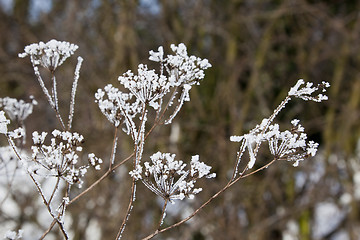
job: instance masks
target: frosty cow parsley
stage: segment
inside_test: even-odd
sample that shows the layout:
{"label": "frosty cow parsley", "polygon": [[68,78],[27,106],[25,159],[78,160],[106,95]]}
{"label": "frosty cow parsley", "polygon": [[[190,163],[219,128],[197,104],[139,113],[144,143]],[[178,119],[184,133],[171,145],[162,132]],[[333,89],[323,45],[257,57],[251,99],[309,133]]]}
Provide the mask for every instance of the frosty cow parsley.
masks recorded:
{"label": "frosty cow parsley", "polygon": [[54,71],[58,66],[62,65],[67,58],[74,54],[74,52],[78,49],[77,45],[67,42],[63,41],[59,41],[52,39],[46,43],[42,42],[36,43],[31,44],[25,47],[24,52],[17,55],[22,58],[29,56],[34,66],[40,65],[49,70],[50,71]]}
{"label": "frosty cow parsley", "polygon": [[171,201],[177,199],[181,200],[186,197],[190,198],[194,198],[194,195],[202,191],[202,188],[195,188],[195,184],[197,180],[204,177],[209,178],[213,178],[217,175],[214,173],[210,173],[211,167],[199,161],[199,155],[192,156],[190,164],[190,169],[187,168],[187,164],[180,160],[175,160],[175,154],[157,152],[150,157],[151,162],[144,162],[144,167],[140,167],[130,172],[130,175],[134,177],[138,180],[141,179],[144,184],[152,191],[166,200],[170,200]]}

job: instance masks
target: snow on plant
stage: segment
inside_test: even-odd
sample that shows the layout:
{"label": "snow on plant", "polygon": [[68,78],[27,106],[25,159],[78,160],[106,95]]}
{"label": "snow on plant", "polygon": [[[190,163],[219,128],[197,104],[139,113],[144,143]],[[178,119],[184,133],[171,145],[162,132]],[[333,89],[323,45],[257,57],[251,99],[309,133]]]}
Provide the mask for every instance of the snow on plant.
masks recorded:
{"label": "snow on plant", "polygon": [[[78,45],[52,40],[46,43],[41,42],[26,46],[23,53],[18,56],[23,58],[29,56],[37,79],[60,124],[61,129],[52,131],[50,140],[45,138],[50,134],[36,131],[32,133],[33,143],[30,156],[20,154],[20,149],[12,140],[24,134],[24,128],[8,131],[9,120],[5,117],[5,111],[11,120],[23,121],[31,112],[35,102],[27,103],[7,98],[0,99],[0,104],[4,109],[0,114],[0,132],[6,136],[12,149],[35,185],[53,221],[41,238],[42,240],[57,224],[65,240],[70,238],[63,224],[66,207],[82,197],[118,168],[132,159],[132,167],[129,174],[132,179],[130,200],[124,217],[116,238],[120,239],[123,235],[136,199],[136,184],[140,182],[157,195],[165,199],[157,228],[144,239],[151,239],[156,235],[184,223],[193,217],[213,200],[241,179],[266,168],[278,160],[292,161],[295,167],[303,160],[316,154],[318,144],[308,140],[304,128],[297,119],[291,121],[292,126],[290,130],[281,131],[279,124],[273,123],[275,118],[290,100],[294,98],[319,102],[328,99],[323,93],[330,85],[324,82],[316,86],[312,83],[306,83],[301,78],[290,90],[285,98],[269,118],[265,119],[248,133],[241,136],[231,136],[230,141],[241,143],[234,163],[233,174],[228,183],[186,218],[165,228],[161,228],[165,216],[167,203],[192,198],[203,190],[195,185],[199,178],[213,178],[217,175],[211,172],[211,166],[199,161],[199,155],[193,155],[189,164],[175,158],[176,154],[157,152],[151,155],[150,160],[143,159],[144,145],[152,131],[159,125],[171,123],[186,101],[190,101],[190,91],[194,85],[199,85],[205,75],[204,70],[212,66],[207,60],[188,55],[186,46],[182,44],[169,46],[174,54],[164,55],[164,49],[161,45],[157,51],[150,51],[149,60],[159,64],[159,69],[150,69],[144,64],[139,64],[136,74],[130,70],[118,77],[120,88],[109,84],[95,93],[95,101],[101,111],[114,128],[114,134],[108,169],[101,177],[92,184],[88,184],[84,191],[75,196],[70,195],[71,186],[78,182],[81,186],[83,176],[91,167],[99,171],[104,161],[91,152],[87,156],[88,161],[84,164],[82,154],[83,136],[79,133],[71,131],[80,68],[83,60],[79,57],[75,70],[70,101],[70,106],[67,126],[63,121],[59,111],[55,73],[65,60],[76,52]],[[121,161],[116,160],[118,129],[123,125],[124,132],[132,137],[134,153]],[[273,160],[257,168],[258,153],[261,145],[266,141]],[[56,182],[50,193],[45,193],[39,180],[55,178]],[[42,67],[51,73],[51,81],[43,81],[38,67]],[[246,150],[248,154],[245,164],[240,164]],[[54,203],[55,194],[60,195],[60,202]],[[151,110],[156,114],[148,114]]]}

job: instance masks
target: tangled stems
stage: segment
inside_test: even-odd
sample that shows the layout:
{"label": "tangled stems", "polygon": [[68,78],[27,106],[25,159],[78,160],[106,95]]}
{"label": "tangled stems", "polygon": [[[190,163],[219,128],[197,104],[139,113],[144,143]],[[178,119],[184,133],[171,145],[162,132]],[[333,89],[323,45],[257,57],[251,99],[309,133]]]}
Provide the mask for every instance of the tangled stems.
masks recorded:
{"label": "tangled stems", "polygon": [[[119,167],[132,159],[131,182],[131,192],[127,208],[116,238],[121,239],[129,219],[136,196],[136,187],[139,179],[151,191],[165,200],[154,232],[143,239],[150,239],[158,234],[174,228],[191,219],[216,198],[240,180],[267,168],[277,160],[295,161],[294,166],[306,158],[315,155],[318,144],[312,141],[307,141],[307,135],[297,119],[291,121],[292,126],[290,130],[280,131],[279,125],[272,122],[277,115],[293,97],[319,102],[328,98],[323,95],[312,96],[315,91],[323,90],[330,85],[324,82],[314,87],[312,83],[306,83],[301,79],[291,88],[283,102],[276,108],[271,116],[264,120],[247,134],[240,136],[231,136],[230,141],[240,143],[231,178],[223,187],[186,218],[165,228],[161,228],[166,214],[166,208],[169,202],[191,198],[203,190],[195,187],[196,181],[203,177],[210,178],[215,177],[216,173],[210,173],[211,166],[199,161],[199,155],[192,156],[190,164],[175,159],[175,154],[156,152],[148,159],[143,159],[145,141],[157,126],[171,123],[186,101],[190,101],[190,89],[204,78],[204,70],[211,66],[207,60],[192,56],[188,56],[186,46],[182,44],[169,46],[175,54],[164,57],[163,47],[158,47],[158,52],[150,51],[150,60],[160,63],[160,74],[143,64],[139,64],[137,73],[128,71],[117,79],[127,92],[123,92],[109,84],[95,94],[95,100],[104,116],[115,126],[108,168],[99,178],[71,200],[68,196],[72,185],[76,183],[82,183],[81,179],[91,166],[98,171],[102,160],[93,153],[88,154],[89,164],[78,163],[83,135],[70,132],[73,118],[76,91],[82,59],[78,56],[78,63],[75,69],[67,126],[63,123],[59,110],[55,71],[78,47],[69,43],[52,40],[47,43],[32,44],[25,48],[25,53],[20,54],[21,57],[30,56],[37,79],[60,124],[62,131],[55,129],[52,133],[51,145],[44,144],[47,133],[33,132],[32,160],[29,164],[24,161],[17,151],[12,139],[16,132],[7,132],[7,125],[10,121],[5,118],[3,111],[0,112],[0,133],[5,134],[18,159],[22,161],[42,200],[53,220],[49,227],[39,239],[44,239],[54,226],[58,225],[65,239],[69,238],[65,230],[63,220],[66,208],[92,190]],[[117,163],[115,160],[119,128],[133,139],[134,150],[128,157]],[[255,165],[260,146],[264,142],[268,142],[270,152],[274,158],[263,166],[251,170]],[[45,170],[45,176],[57,178],[52,190],[45,195],[37,179],[37,169]],[[41,66],[50,71],[51,75],[50,83],[52,87],[47,89],[37,68]],[[59,202],[54,200],[56,193],[60,192],[61,180],[65,181],[66,189],[63,193],[63,198],[55,214],[52,207]],[[249,152],[249,158],[243,169],[239,170],[241,160],[245,151]],[[146,126],[149,111],[154,111],[152,123]]]}

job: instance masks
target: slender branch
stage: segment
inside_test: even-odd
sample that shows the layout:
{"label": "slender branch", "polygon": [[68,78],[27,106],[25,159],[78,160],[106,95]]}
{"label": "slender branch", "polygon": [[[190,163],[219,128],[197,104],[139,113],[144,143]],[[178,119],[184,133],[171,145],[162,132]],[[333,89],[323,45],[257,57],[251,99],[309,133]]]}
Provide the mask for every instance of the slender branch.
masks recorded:
{"label": "slender branch", "polygon": [[51,72],[52,84],[53,84],[52,91],[53,103],[54,101],[55,110],[57,111],[59,110],[58,105],[57,89],[56,77],[55,76],[54,71]]}
{"label": "slender branch", "polygon": [[56,223],[57,221],[54,219],[50,225],[49,227],[39,239],[40,240],[44,239],[49,232],[50,234],[50,232]]}
{"label": "slender branch", "polygon": [[115,156],[116,152],[117,138],[118,127],[115,127],[114,136],[113,141],[111,154],[109,164],[109,170],[113,169],[112,168],[113,163],[114,165]]}
{"label": "slender branch", "polygon": [[67,128],[70,130],[72,126],[73,116],[74,116],[75,98],[76,92],[78,83],[79,75],[80,70],[83,59],[82,57],[78,57],[78,62],[75,69],[74,77],[74,81],[72,86],[71,95],[70,105],[69,112],[69,116]]}
{"label": "slender branch", "polygon": [[30,178],[31,178],[39,192],[41,197],[42,197],[45,207],[46,206],[49,213],[59,226],[60,229],[64,236],[66,240],[70,239],[69,238],[65,230],[62,222],[56,217],[54,215],[52,212],[50,205],[47,201],[43,192],[40,186],[33,176],[29,173]]}
{"label": "slender branch", "polygon": [[52,193],[49,199],[49,204],[50,204],[53,198],[58,187],[60,181],[60,177],[57,177],[57,181],[54,188]]}
{"label": "slender branch", "polygon": [[159,230],[164,220],[166,213],[166,208],[169,200],[167,199],[166,198],[162,209],[162,213],[161,213],[159,222],[156,229]]}
{"label": "slender branch", "polygon": [[134,153],[133,153],[130,155],[121,162],[118,164],[114,166],[110,169],[102,176],[96,181],[92,184],[86,189],[78,195],[71,200],[68,204],[69,205],[76,201],[81,197],[91,190],[92,189],[103,180],[108,176],[116,169],[126,162],[134,156]]}
{"label": "slender branch", "polygon": [[[141,120],[138,131],[138,137],[134,139],[135,143],[135,147],[134,152],[135,152],[135,156],[133,164],[133,168],[136,169],[137,164],[140,164],[140,161],[142,157],[143,147],[145,142],[144,137],[145,131],[145,127],[146,119],[145,121],[146,109],[146,105],[144,102],[142,113]],[[127,210],[120,228],[117,235],[116,239],[121,239],[123,233],[126,227],[126,224],[128,220],[131,213],[131,211],[133,207],[133,202],[135,201],[136,193],[136,181],[134,176],[132,179],[132,181],[131,194]]]}
{"label": "slender branch", "polygon": [[60,114],[58,104],[57,90],[56,85],[56,78],[54,72],[50,73],[52,74],[53,90],[52,88],[53,96],[53,104],[54,102],[53,108],[56,114],[57,119],[58,119],[63,130],[66,130],[65,125]]}
{"label": "slender branch", "polygon": [[156,127],[157,126],[161,124],[161,121],[164,117],[165,113],[169,107],[172,100],[176,94],[177,92],[177,88],[179,87],[175,87],[174,91],[173,91],[171,96],[165,107],[162,112],[161,115],[156,118],[155,122],[148,132],[145,135],[144,140],[148,139],[147,138],[150,134]]}
{"label": "slender branch", "polygon": [[128,221],[131,211],[133,207],[133,203],[135,199],[136,189],[136,182],[134,177],[133,176],[132,182],[131,195],[127,210],[121,226],[116,237],[116,239],[120,240],[125,229],[127,221]]}

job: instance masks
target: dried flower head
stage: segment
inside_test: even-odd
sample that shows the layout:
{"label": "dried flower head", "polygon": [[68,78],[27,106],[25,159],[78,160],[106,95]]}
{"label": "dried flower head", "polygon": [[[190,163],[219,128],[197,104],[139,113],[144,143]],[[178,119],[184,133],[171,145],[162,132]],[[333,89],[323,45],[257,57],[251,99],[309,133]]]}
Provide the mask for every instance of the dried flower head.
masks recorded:
{"label": "dried flower head", "polygon": [[53,130],[52,135],[53,137],[50,141],[50,145],[45,145],[46,132],[39,133],[35,131],[32,135],[33,137],[34,146],[31,147],[32,151],[32,158],[35,163],[37,163],[37,167],[33,166],[31,168],[36,170],[41,169],[46,171],[44,172],[40,171],[39,174],[43,174],[46,176],[51,176],[60,177],[70,184],[79,183],[81,186],[81,179],[87,171],[88,166],[85,165],[78,167],[78,163],[79,157],[78,153],[82,151],[81,145],[84,139],[83,136],[75,132],[73,133],[66,131]]}
{"label": "dried flower head", "polygon": [[123,84],[125,88],[126,88],[138,99],[143,103],[148,104],[156,110],[159,108],[158,100],[162,98],[164,95],[170,91],[170,87],[174,86],[174,83],[170,81],[163,75],[159,75],[155,73],[155,70],[148,70],[148,66],[141,64],[138,67],[138,74],[136,75],[129,70],[123,76],[119,76],[118,80]]}
{"label": "dried flower head", "polygon": [[3,98],[0,98],[0,108],[4,108],[3,109],[9,117],[11,120],[21,122],[25,120],[32,112],[33,110],[33,106],[37,104],[36,100],[31,96],[31,98],[30,96],[31,102],[26,102],[23,100],[18,100],[14,98],[7,97]]}
{"label": "dried flower head", "polygon": [[63,41],[59,41],[52,39],[46,43],[42,42],[36,43],[31,44],[25,47],[24,52],[17,55],[21,58],[24,58],[30,56],[31,61],[34,66],[40,65],[52,72],[59,66],[62,65],[67,58],[74,54],[74,52],[78,49],[77,45],[67,42]]}
{"label": "dried flower head", "polygon": [[183,200],[185,197],[192,198],[196,194],[202,191],[202,188],[195,188],[195,184],[197,180],[203,177],[212,178],[217,175],[214,173],[210,173],[211,167],[200,161],[198,155],[193,156],[190,163],[190,169],[186,169],[187,164],[180,160],[175,160],[175,154],[157,152],[150,157],[151,162],[145,162],[143,167],[139,166],[134,170],[130,172],[131,176],[138,180],[141,179],[144,184],[152,191],[163,198],[171,201],[177,199]]}
{"label": "dried flower head", "polygon": [[114,87],[110,84],[108,84],[102,89],[98,89],[95,95],[95,101],[98,105],[101,111],[114,126],[117,127],[122,123],[125,122],[126,127],[125,132],[129,133],[130,127],[130,123],[137,114],[141,112],[141,104],[140,100],[134,98],[131,93],[122,93],[119,89]]}

